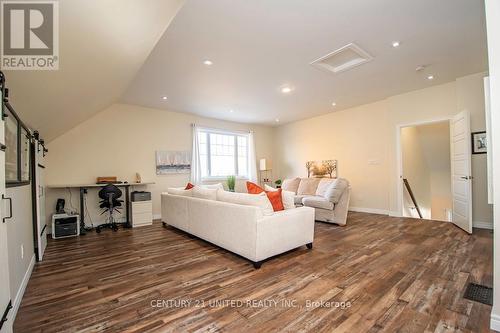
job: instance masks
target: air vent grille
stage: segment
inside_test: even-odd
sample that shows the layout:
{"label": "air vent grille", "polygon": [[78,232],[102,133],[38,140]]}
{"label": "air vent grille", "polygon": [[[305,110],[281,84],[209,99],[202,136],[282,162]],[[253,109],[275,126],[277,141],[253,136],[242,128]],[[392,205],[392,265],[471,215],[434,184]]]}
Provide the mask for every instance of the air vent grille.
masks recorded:
{"label": "air vent grille", "polygon": [[339,49],[332,52],[312,62],[311,65],[321,70],[330,72],[336,74],[353,68],[373,60],[373,57],[354,43],[349,44],[344,46]]}

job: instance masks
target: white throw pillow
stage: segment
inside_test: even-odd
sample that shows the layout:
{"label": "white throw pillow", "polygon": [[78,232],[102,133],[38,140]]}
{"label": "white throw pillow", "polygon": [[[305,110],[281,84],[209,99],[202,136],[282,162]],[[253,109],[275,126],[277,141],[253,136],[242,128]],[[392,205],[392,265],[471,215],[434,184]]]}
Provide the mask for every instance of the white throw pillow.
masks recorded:
{"label": "white throw pillow", "polygon": [[244,205],[254,206],[260,208],[264,216],[273,215],[274,211],[272,206],[265,192],[258,194],[239,193],[220,190],[218,190],[217,195],[217,200],[219,201],[237,204]]}
{"label": "white throw pillow", "polygon": [[185,196],[191,197],[192,195],[192,189],[186,190],[183,188],[168,188],[167,190],[168,194],[174,195]]}
{"label": "white throw pillow", "polygon": [[264,184],[264,190],[267,191],[276,191],[279,189],[270,186],[266,184]]}
{"label": "white throw pillow", "polygon": [[192,196],[198,198],[210,200],[217,200],[217,189],[212,189],[204,188],[199,186],[195,186],[192,190]]}
{"label": "white throw pillow", "polygon": [[[294,192],[282,190],[282,199],[283,205],[285,210],[292,209],[296,208],[294,202],[295,194]],[[278,189],[272,187],[266,184],[264,186],[265,191],[277,191]]]}
{"label": "white throw pillow", "polygon": [[340,198],[345,190],[349,185],[349,182],[345,179],[341,178],[339,178],[334,180],[327,189],[324,195],[325,198],[336,205],[339,202]]}
{"label": "white throw pillow", "polygon": [[299,178],[296,178],[292,179],[285,179],[283,180],[281,188],[284,190],[289,191],[296,193],[297,193],[298,188],[301,181],[301,179]]}
{"label": "white throw pillow", "polygon": [[336,179],[332,178],[321,178],[321,179],[318,185],[315,195],[318,196],[322,196],[324,197],[326,192],[331,185],[332,183],[336,181]]}
{"label": "white throw pillow", "polygon": [[297,190],[297,195],[315,195],[319,183],[321,179],[319,178],[301,178],[299,186]]}
{"label": "white throw pillow", "polygon": [[199,186],[206,189],[224,189],[223,184],[221,183],[218,183],[214,184],[209,184],[197,185]]}

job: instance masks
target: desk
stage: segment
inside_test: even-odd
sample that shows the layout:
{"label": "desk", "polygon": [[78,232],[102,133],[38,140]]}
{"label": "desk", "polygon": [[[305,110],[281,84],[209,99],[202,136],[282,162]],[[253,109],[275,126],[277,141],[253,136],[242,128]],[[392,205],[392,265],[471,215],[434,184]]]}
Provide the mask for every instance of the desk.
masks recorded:
{"label": "desk", "polygon": [[[73,184],[51,185],[47,186],[47,188],[58,189],[64,189],[79,188],[80,198],[80,235],[85,235],[87,230],[85,228],[85,196],[87,189],[92,188],[98,188],[106,186],[108,184],[97,184]],[[126,228],[131,226],[129,219],[130,203],[129,197],[130,195],[129,191],[130,187],[149,185],[154,184],[154,182],[144,182],[140,183],[118,183],[114,185],[118,187],[125,187],[125,222]]]}

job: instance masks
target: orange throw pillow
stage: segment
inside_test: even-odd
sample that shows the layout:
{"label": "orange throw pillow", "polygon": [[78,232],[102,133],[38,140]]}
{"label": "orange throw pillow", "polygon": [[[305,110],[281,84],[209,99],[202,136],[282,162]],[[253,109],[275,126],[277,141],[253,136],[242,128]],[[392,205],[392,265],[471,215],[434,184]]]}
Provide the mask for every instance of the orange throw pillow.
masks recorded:
{"label": "orange throw pillow", "polygon": [[251,194],[259,194],[263,192],[265,190],[258,185],[254,183],[247,181],[246,184],[248,193]]}
{"label": "orange throw pillow", "polygon": [[247,181],[246,184],[248,193],[251,194],[259,194],[265,191],[268,198],[272,205],[274,212],[284,210],[284,206],[282,200],[282,189],[278,189],[277,191],[266,191],[258,185],[254,183]]}
{"label": "orange throw pillow", "polygon": [[186,186],[185,189],[186,190],[187,190],[191,189],[195,186],[189,182]]}
{"label": "orange throw pillow", "polygon": [[276,191],[266,191],[267,196],[271,203],[275,212],[284,210],[284,207],[282,199],[282,190],[281,188]]}

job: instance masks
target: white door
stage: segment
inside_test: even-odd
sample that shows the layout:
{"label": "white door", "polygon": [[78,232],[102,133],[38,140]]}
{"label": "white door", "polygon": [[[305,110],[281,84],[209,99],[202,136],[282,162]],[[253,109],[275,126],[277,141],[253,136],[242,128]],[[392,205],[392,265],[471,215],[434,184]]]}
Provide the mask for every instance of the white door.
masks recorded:
{"label": "white door", "polygon": [[45,211],[45,193],[44,172],[45,168],[43,164],[43,148],[41,147],[38,153],[38,142],[35,142],[35,150],[36,186],[36,194],[37,200],[36,204],[37,210],[37,226],[38,256],[38,261],[42,261],[43,255],[45,251],[47,244],[47,229]]}
{"label": "white door", "polygon": [[[11,307],[10,287],[9,278],[9,273],[8,269],[9,265],[8,260],[7,233],[7,222],[2,218],[10,214],[9,209],[5,204],[5,200],[1,199],[5,194],[5,153],[4,149],[0,149],[0,325],[1,325],[0,332],[12,332],[12,318],[9,316],[4,317],[9,311]],[[0,120],[0,144],[4,145],[4,121]],[[7,318],[8,320],[2,323],[1,320]]]}
{"label": "white door", "polygon": [[468,112],[464,111],[455,116],[451,122],[451,149],[452,193],[453,200],[452,219],[453,223],[467,232],[472,234],[472,192],[471,159],[470,121],[470,116]]}

